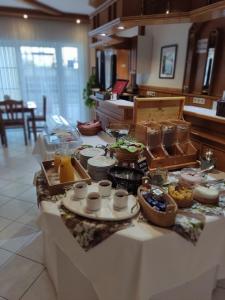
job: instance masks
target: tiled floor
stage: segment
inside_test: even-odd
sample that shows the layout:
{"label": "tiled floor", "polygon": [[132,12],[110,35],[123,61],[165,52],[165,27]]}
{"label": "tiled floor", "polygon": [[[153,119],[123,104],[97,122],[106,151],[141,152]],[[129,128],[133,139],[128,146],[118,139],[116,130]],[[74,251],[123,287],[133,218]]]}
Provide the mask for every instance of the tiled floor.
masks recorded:
{"label": "tiled floor", "polygon": [[0,144],[0,300],[4,299],[13,300],[56,300],[55,291],[43,262],[42,243],[42,235],[36,223],[39,211],[36,205],[36,194],[35,189],[32,184],[34,172],[39,169],[39,167],[32,155],[32,146],[25,147],[23,143],[23,136],[21,131],[7,131],[8,141],[8,150],[4,150]]}
{"label": "tiled floor", "polygon": [[[42,245],[42,235],[35,222],[39,213],[36,204],[36,199],[35,190],[32,183],[34,172],[40,168],[32,156],[32,146],[25,147],[23,143],[23,137],[20,131],[8,132],[8,150],[4,150],[0,145],[0,300],[4,299],[13,300],[56,300],[56,294],[43,262]],[[225,280],[219,282],[212,296],[212,300],[225,300]],[[77,300],[83,299],[73,299]]]}

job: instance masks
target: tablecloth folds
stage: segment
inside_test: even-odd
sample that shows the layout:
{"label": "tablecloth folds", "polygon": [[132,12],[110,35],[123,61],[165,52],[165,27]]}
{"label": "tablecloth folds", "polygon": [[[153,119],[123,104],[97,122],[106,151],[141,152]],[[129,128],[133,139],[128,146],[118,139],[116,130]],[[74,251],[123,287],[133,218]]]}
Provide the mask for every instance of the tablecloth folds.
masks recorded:
{"label": "tablecloth folds", "polygon": [[[59,208],[59,212],[64,223],[78,243],[86,252],[97,245],[114,233],[120,230],[133,226],[134,219],[138,222],[142,222],[150,224],[141,212],[132,220],[118,221],[114,222],[110,221],[97,221],[88,219],[77,215],[71,212],[62,205],[60,203]],[[224,211],[225,203],[221,202],[218,207],[196,203],[194,203],[192,207],[188,209],[179,210],[176,218],[175,225],[167,229],[174,231],[190,242],[196,244],[205,226],[205,215],[224,217]],[[38,172],[36,175],[36,182],[38,206],[42,200],[43,201],[58,202],[65,195],[63,194],[55,196],[50,196],[47,186],[47,183],[42,172]]]}

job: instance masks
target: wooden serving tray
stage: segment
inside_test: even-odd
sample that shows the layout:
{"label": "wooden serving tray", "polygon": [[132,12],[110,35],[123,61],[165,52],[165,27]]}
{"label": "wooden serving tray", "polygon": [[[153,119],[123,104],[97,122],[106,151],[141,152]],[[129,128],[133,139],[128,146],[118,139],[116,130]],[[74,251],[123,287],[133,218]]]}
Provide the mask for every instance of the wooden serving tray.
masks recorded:
{"label": "wooden serving tray", "polygon": [[64,183],[60,183],[59,176],[59,174],[55,171],[54,166],[54,160],[44,161],[41,164],[41,166],[47,182],[50,195],[54,195],[56,194],[63,193],[66,187],[78,182],[84,181],[91,185],[91,179],[89,175],[79,162],[78,160],[74,158],[73,164],[74,168],[75,181],[66,182]]}

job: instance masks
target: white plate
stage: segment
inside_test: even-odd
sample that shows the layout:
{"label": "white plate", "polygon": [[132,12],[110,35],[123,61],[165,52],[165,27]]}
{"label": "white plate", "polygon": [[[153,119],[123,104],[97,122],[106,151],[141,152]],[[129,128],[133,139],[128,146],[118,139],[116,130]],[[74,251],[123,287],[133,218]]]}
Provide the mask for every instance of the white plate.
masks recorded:
{"label": "white plate", "polygon": [[[96,212],[92,212],[87,210],[86,205],[86,199],[76,200],[71,200],[73,199],[72,194],[72,192],[68,191],[67,196],[62,199],[62,203],[66,208],[72,212],[84,217],[91,219],[106,221],[118,221],[128,219],[133,217],[139,212],[140,208],[140,206],[135,196],[131,195],[128,196],[128,206],[125,208],[121,210],[115,210],[113,207],[113,197],[114,191],[112,191],[112,195],[109,197],[103,197],[102,200],[102,205],[100,210]],[[138,204],[135,206],[136,202]]]}

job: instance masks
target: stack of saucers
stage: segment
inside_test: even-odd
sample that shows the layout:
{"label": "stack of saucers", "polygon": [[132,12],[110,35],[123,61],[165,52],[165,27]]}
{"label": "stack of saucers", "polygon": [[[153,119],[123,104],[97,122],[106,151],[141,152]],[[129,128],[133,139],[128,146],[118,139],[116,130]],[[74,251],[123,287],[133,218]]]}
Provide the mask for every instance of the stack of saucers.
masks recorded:
{"label": "stack of saucers", "polygon": [[106,153],[105,152],[103,149],[97,148],[86,148],[80,151],[80,162],[84,168],[87,168],[87,163],[88,159],[96,156],[102,156]]}
{"label": "stack of saucers", "polygon": [[107,174],[110,168],[111,168],[115,165],[116,161],[115,159],[109,157],[101,156],[95,156],[97,157],[90,158],[87,163],[88,167],[87,166],[88,172],[89,174],[94,181],[99,181],[107,178]]}

